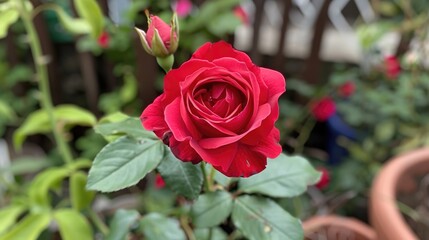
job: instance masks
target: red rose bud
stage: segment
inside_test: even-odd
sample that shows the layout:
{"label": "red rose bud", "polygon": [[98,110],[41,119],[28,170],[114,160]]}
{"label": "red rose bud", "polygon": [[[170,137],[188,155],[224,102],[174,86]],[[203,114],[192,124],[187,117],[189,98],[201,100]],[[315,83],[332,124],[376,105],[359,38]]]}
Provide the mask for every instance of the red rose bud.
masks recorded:
{"label": "red rose bud", "polygon": [[336,111],[336,106],[334,101],[329,97],[325,97],[316,101],[311,104],[311,112],[314,117],[319,121],[325,121],[331,117]]}
{"label": "red rose bud", "polygon": [[347,97],[352,96],[356,89],[356,85],[352,81],[348,81],[339,86],[338,91],[339,95],[343,97]]}
{"label": "red rose bud", "polygon": [[278,100],[281,94],[285,92],[286,82],[282,74],[276,71],[254,65],[248,55],[243,52],[235,50],[230,44],[222,41],[215,43],[206,43],[194,52],[190,60],[183,63],[179,68],[171,70],[164,77],[164,92],[158,97],[144,110],[140,118],[145,129],[152,131],[169,146],[173,154],[182,161],[196,164],[202,161],[210,164],[218,171],[229,177],[247,177],[260,172],[266,168],[267,158],[275,158],[283,151],[279,143],[280,131],[275,127],[275,123],[279,116],[279,107]]}
{"label": "red rose bud", "polygon": [[109,45],[110,40],[110,36],[109,36],[108,32],[104,32],[106,31],[102,32],[100,36],[99,36],[97,40],[98,44],[101,48],[107,48]]}
{"label": "red rose bud", "polygon": [[155,181],[155,188],[160,189],[164,188],[165,186],[165,182],[161,175],[160,174],[156,174]]}
{"label": "red rose bud", "polygon": [[391,79],[396,79],[400,73],[401,72],[401,68],[400,64],[398,60],[395,56],[386,56],[384,60],[385,66],[385,72],[387,77]]}
{"label": "red rose bud", "polygon": [[178,22],[176,14],[174,14],[171,20],[171,25],[169,25],[157,16],[149,15],[149,11],[145,11],[148,18],[148,28],[147,32],[136,28],[136,30],[141,40],[143,46],[146,52],[158,58],[165,58],[173,54],[177,50],[179,38],[179,29]]}
{"label": "red rose bud", "polygon": [[321,172],[321,176],[319,182],[314,185],[319,189],[323,189],[326,188],[329,184],[330,180],[330,176],[328,170],[324,169],[326,168],[322,168],[318,170]]}

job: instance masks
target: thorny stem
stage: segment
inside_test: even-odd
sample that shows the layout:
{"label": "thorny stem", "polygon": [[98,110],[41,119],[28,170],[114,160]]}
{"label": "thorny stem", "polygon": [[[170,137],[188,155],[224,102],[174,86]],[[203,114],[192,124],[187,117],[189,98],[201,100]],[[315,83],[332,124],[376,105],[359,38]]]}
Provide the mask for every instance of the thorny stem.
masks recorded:
{"label": "thorny stem", "polygon": [[54,114],[54,109],[50,93],[49,83],[47,69],[47,64],[42,52],[40,41],[31,17],[32,16],[31,12],[27,9],[25,0],[21,0],[20,11],[21,17],[25,28],[27,33],[30,46],[34,60],[36,70],[37,78],[38,85],[41,92],[40,104],[43,109],[47,112],[49,120],[52,130],[56,144],[63,159],[66,164],[72,163],[73,158],[70,149],[57,126],[56,122],[56,118]]}

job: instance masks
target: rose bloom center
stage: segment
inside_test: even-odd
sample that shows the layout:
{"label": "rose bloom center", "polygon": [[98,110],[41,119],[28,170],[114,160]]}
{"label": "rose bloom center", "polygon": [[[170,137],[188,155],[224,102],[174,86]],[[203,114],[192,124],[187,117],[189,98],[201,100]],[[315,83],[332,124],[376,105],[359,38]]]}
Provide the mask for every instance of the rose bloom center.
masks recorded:
{"label": "rose bloom center", "polygon": [[238,113],[242,111],[246,104],[245,97],[242,92],[233,86],[229,85],[224,82],[217,82],[216,81],[209,83],[205,84],[196,88],[193,94],[193,98],[198,109],[202,110],[207,113],[207,112],[200,108],[200,107],[204,108],[213,114],[217,116],[225,119],[230,118],[234,116]]}

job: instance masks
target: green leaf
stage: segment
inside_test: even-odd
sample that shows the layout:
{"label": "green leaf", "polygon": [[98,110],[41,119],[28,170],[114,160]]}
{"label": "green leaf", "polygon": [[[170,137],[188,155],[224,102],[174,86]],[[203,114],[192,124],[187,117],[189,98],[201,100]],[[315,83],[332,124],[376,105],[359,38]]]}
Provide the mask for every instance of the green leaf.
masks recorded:
{"label": "green leaf", "polygon": [[91,126],[95,125],[97,121],[95,117],[92,113],[85,109],[74,105],[60,105],[56,107],[55,108],[54,113],[57,121],[63,123],[61,124],[70,125]]}
{"label": "green leaf", "polygon": [[382,141],[386,141],[390,140],[394,136],[396,128],[395,127],[395,123],[392,121],[385,121],[380,123],[375,126],[375,136],[377,140]]}
{"label": "green leaf", "polygon": [[310,85],[303,80],[295,79],[289,79],[287,85],[288,83],[288,90],[291,90],[295,91],[301,95],[306,97],[310,97],[313,96],[316,91],[314,87]]}
{"label": "green leaf", "polygon": [[53,164],[51,162],[48,158],[46,158],[26,157],[25,158],[21,158],[15,159],[11,162],[10,171],[15,175],[20,175],[30,173],[34,173],[43,169]]}
{"label": "green leaf", "polygon": [[92,32],[91,30],[91,35],[93,38],[97,38],[102,33],[104,26],[104,17],[100,8],[95,0],[74,0],[75,5],[78,15],[85,19],[89,24],[91,26]]}
{"label": "green leaf", "polygon": [[184,196],[189,199],[193,199],[197,198],[200,192],[203,182],[203,176],[200,167],[191,163],[187,163],[183,162],[175,157],[167,147],[165,157],[157,168],[169,188],[170,188],[176,193],[180,195]]}
{"label": "green leaf", "polygon": [[269,158],[267,168],[259,174],[246,178],[239,179],[239,190],[248,193],[259,193],[274,197],[291,197],[299,195],[305,191],[306,191],[308,185],[313,185],[320,179],[320,173],[313,168],[305,158],[298,156],[288,156],[282,153],[280,156],[275,159],[270,159]]}
{"label": "green leaf", "polygon": [[393,30],[396,26],[393,22],[385,21],[379,21],[369,24],[363,24],[359,26],[357,30],[357,34],[361,44],[364,49],[368,49],[372,46],[385,34],[389,31]]}
{"label": "green leaf", "polygon": [[50,203],[49,190],[54,187],[71,173],[69,170],[64,168],[50,168],[38,174],[31,184],[28,190],[28,194],[33,203],[41,205],[45,207],[49,207]]}
{"label": "green leaf", "polygon": [[137,91],[138,87],[136,78],[135,77],[132,73],[127,72],[124,76],[124,84],[119,91],[119,95],[122,103],[125,104],[130,102],[136,98],[137,96]]}
{"label": "green leaf", "polygon": [[50,222],[51,218],[50,214],[47,212],[36,214],[29,214],[12,228],[9,232],[4,235],[0,236],[0,240],[36,240],[42,231],[47,227]]}
{"label": "green leaf", "polygon": [[[49,119],[48,113],[41,109],[30,114],[21,126],[14,132],[13,141],[16,149],[20,149],[22,144],[27,136],[42,133],[47,133],[51,131],[51,125]],[[90,112],[82,108],[72,105],[60,105],[54,108],[54,116],[59,127],[65,128],[69,128],[76,125],[87,126],[92,126],[96,124],[96,119],[94,115]]]}
{"label": "green leaf", "polygon": [[[4,38],[7,34],[9,26],[16,22],[19,18],[19,13],[17,9],[15,8],[9,8],[9,7],[5,9],[0,9],[0,39]],[[4,4],[0,4],[0,7],[7,5],[12,5],[8,3],[2,3]]]}
{"label": "green leaf", "polygon": [[54,212],[54,218],[58,224],[61,237],[64,240],[90,240],[94,239],[92,230],[90,225],[86,218],[79,212],[75,210],[71,209],[61,209]]}
{"label": "green leaf", "polygon": [[233,200],[231,194],[225,191],[217,191],[204,194],[199,196],[198,200],[193,204],[191,211],[191,215],[193,219],[193,223],[197,228],[201,228],[212,227],[216,226],[223,222],[231,213],[233,204]]}
{"label": "green leaf", "polygon": [[107,115],[103,117],[99,120],[98,124],[107,123],[111,123],[123,121],[131,117],[121,112],[116,112]]}
{"label": "green leaf", "polygon": [[218,227],[211,229],[212,232],[210,236],[210,229],[207,228],[203,228],[195,229],[194,234],[196,239],[201,240],[224,240],[228,239],[228,237],[226,233],[221,229]]}
{"label": "green leaf", "polygon": [[48,9],[54,11],[57,15],[60,21],[62,27],[67,31],[73,34],[79,35],[80,34],[87,34],[91,33],[91,25],[86,20],[78,18],[74,18],[72,17],[65,11],[60,7],[56,5],[52,4],[46,4],[46,9]]}
{"label": "green leaf", "polygon": [[70,178],[70,197],[72,208],[78,211],[85,209],[90,206],[91,203],[95,195],[95,192],[91,191],[87,191],[85,188],[87,177],[85,173],[79,171],[72,174]]}
{"label": "green leaf", "polygon": [[115,212],[115,213],[109,225],[110,230],[108,235],[105,240],[121,240],[128,239],[127,235],[130,229],[134,223],[136,223],[140,216],[139,212],[135,210],[128,210],[120,209]]}
{"label": "green leaf", "polygon": [[10,227],[15,224],[16,221],[19,216],[25,209],[24,207],[17,205],[10,205],[0,210],[0,236],[6,230]]}
{"label": "green leaf", "polygon": [[224,37],[226,34],[233,33],[235,30],[241,23],[240,19],[231,11],[228,11],[221,14],[220,14],[209,22],[208,23],[207,28],[210,32],[219,37]]}
{"label": "green leaf", "polygon": [[10,104],[8,104],[2,100],[0,100],[0,119],[8,119],[6,120],[11,121],[16,118],[16,115],[14,111],[11,107]]}
{"label": "green leaf", "polygon": [[128,119],[118,122],[98,124],[94,127],[95,132],[100,134],[105,137],[114,136],[118,136],[127,135],[137,139],[142,138],[147,138],[158,139],[154,133],[146,130],[143,127],[140,120],[137,118],[128,118]]}
{"label": "green leaf", "polygon": [[138,141],[128,137],[122,137],[105,146],[96,157],[89,172],[87,188],[92,190],[96,190],[104,192],[110,192],[119,190],[136,184],[148,173],[155,169],[163,157],[164,151],[164,147],[162,142],[148,139],[143,139]]}
{"label": "green leaf", "polygon": [[304,238],[302,228],[299,220],[294,218],[287,212],[273,201],[266,198],[246,195],[240,197],[235,200],[233,209],[232,218],[234,225],[243,233],[245,237],[251,240],[296,240]]}
{"label": "green leaf", "polygon": [[156,213],[151,213],[143,217],[143,218],[140,222],[140,230],[144,235],[146,240],[159,240],[163,239],[174,240],[185,240],[186,237],[183,231],[180,227],[179,223],[176,219],[168,218],[160,214]]}
{"label": "green leaf", "polygon": [[[239,4],[241,0],[218,0],[216,1],[205,1],[203,5],[200,7],[200,11],[198,11],[197,15],[191,19],[191,22],[187,22],[187,26],[180,29],[187,32],[192,32],[204,27],[210,24],[210,22],[214,20],[220,14],[230,11],[232,11],[232,8]],[[223,27],[228,27],[227,25]]]}

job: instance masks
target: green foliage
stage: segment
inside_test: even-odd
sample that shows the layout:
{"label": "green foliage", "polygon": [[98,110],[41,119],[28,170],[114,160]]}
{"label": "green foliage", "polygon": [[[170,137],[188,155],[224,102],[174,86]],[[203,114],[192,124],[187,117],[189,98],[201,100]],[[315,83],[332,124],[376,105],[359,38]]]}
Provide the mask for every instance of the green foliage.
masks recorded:
{"label": "green foliage", "polygon": [[53,214],[53,218],[57,223],[59,227],[60,234],[63,240],[77,240],[75,239],[84,240],[89,240],[93,239],[93,235],[92,230],[89,225],[86,219],[81,213],[76,210],[70,209],[62,209],[56,210]]}
{"label": "green foliage", "polygon": [[157,168],[166,183],[166,185],[170,188],[176,193],[185,197],[189,199],[194,199],[198,197],[200,193],[203,182],[203,177],[202,172],[200,167],[191,163],[186,163],[181,161],[174,156],[170,151],[166,151],[165,155],[161,163]]}
{"label": "green foliage", "polygon": [[152,240],[166,239],[175,240],[185,240],[186,237],[177,220],[172,218],[168,218],[160,214],[156,213],[150,213],[150,214],[143,216],[139,224],[140,225],[139,229],[144,235],[145,239]]}
{"label": "green foliage", "polygon": [[9,26],[16,22],[19,18],[19,13],[17,7],[12,1],[6,1],[8,2],[0,3],[0,39],[6,37]]}
{"label": "green foliage", "polygon": [[136,140],[129,137],[122,137],[109,144],[104,148],[100,152],[95,159],[88,176],[87,188],[91,190],[96,190],[104,192],[110,192],[119,190],[136,184],[148,173],[155,169],[163,157],[164,151],[164,147],[162,142],[149,139]]}
{"label": "green foliage", "polygon": [[18,223],[9,231],[5,234],[0,236],[0,240],[36,240],[42,231],[47,227],[51,220],[51,214],[48,212],[41,212],[43,213],[30,214],[25,217]]}
{"label": "green foliage", "polygon": [[32,182],[28,190],[28,195],[32,203],[47,208],[50,206],[50,199],[49,190],[50,190],[56,187],[60,184],[62,180],[69,176],[70,173],[68,169],[64,168],[49,168],[36,176],[36,177]]}
{"label": "green foliage", "polygon": [[132,118],[128,117],[127,119],[115,122],[104,123],[100,123],[94,126],[95,132],[100,134],[104,136],[107,140],[111,140],[111,137],[117,137],[121,136],[126,135],[130,136],[134,138],[140,138],[157,139],[156,135],[152,132],[145,130],[142,125],[140,120],[137,118]]}
{"label": "green foliage", "polygon": [[225,191],[217,191],[200,195],[197,201],[193,204],[192,209],[191,215],[193,219],[193,223],[197,228],[201,228],[214,227],[225,221],[227,217],[231,214],[233,204],[233,200],[231,194]]}
{"label": "green foliage", "polygon": [[[65,130],[77,125],[84,126],[92,126],[96,124],[96,119],[93,114],[86,110],[82,108],[72,105],[58,105],[54,110],[53,114],[57,122],[57,126],[63,130]],[[13,137],[15,148],[20,149],[27,136],[42,133],[47,133],[51,131],[51,125],[49,119],[49,114],[44,110],[40,109],[30,114],[25,121],[15,132]]]}
{"label": "green foliage", "polygon": [[303,233],[300,222],[299,220],[294,218],[282,208],[273,201],[269,199],[255,196],[241,196],[235,200],[233,209],[232,218],[235,226],[243,233],[245,237],[251,240],[273,240],[296,239],[303,239]]}
{"label": "green foliage", "polygon": [[249,178],[243,178],[239,180],[239,190],[248,193],[259,193],[273,197],[293,197],[301,194],[307,189],[307,185],[312,185],[316,183],[320,177],[320,173],[313,168],[305,158],[297,156],[291,157],[282,154],[275,159],[268,160],[267,168],[262,172]]}
{"label": "green foliage", "polygon": [[[197,240],[224,240],[228,238],[228,237],[224,231],[218,227],[214,228],[210,228],[212,229],[205,228],[201,228],[195,229],[194,234]],[[210,232],[211,230],[211,234]]]}
{"label": "green foliage", "polygon": [[137,221],[140,217],[140,215],[138,211],[134,210],[128,210],[120,209],[115,212],[115,213],[112,220],[110,222],[109,226],[110,230],[108,235],[105,240],[119,240],[128,239],[127,236],[130,229]]}
{"label": "green foliage", "polygon": [[123,78],[124,83],[119,90],[111,92],[100,95],[99,107],[102,111],[108,114],[116,112],[122,110],[126,106],[134,102],[136,99],[138,91],[137,81],[133,73],[129,70],[125,70]]}
{"label": "green foliage", "polygon": [[57,15],[61,23],[63,28],[70,33],[78,35],[79,34],[90,34],[92,30],[92,26],[89,23],[89,22],[83,19],[71,17],[65,10],[55,5],[45,5],[47,9],[54,11]]}
{"label": "green foliage", "polygon": [[25,209],[25,208],[19,205],[10,205],[0,210],[0,236],[9,228],[14,225],[16,221],[20,215]]}
{"label": "green foliage", "polygon": [[79,211],[85,209],[89,207],[95,195],[95,192],[89,191],[88,192],[85,188],[87,177],[85,173],[79,171],[74,173],[70,176],[70,198],[72,207],[77,211]]}
{"label": "green foliage", "polygon": [[104,26],[104,17],[100,8],[95,0],[74,0],[75,6],[76,6],[76,10],[80,17],[82,17],[91,27],[91,35],[94,39],[100,36],[103,30]]}

